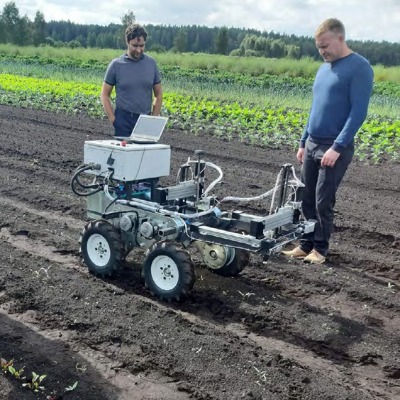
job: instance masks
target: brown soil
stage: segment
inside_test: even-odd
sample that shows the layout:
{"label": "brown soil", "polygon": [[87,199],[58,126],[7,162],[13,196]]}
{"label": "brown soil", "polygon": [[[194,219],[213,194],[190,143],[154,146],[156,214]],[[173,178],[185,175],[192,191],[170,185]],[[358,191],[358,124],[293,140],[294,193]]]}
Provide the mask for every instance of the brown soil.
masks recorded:
{"label": "brown soil", "polygon": [[[250,264],[237,278],[224,278],[211,273],[196,259],[197,282],[191,295],[182,303],[163,303],[154,298],[144,289],[141,274],[142,252],[134,250],[130,255],[125,269],[117,278],[104,280],[90,275],[80,261],[78,239],[85,222],[85,200],[72,194],[69,184],[72,173],[83,160],[84,140],[111,138],[108,122],[23,109],[0,106],[1,145],[0,150],[0,357],[13,361],[17,368],[25,367],[27,377],[33,372],[48,375],[43,382],[45,390],[35,393],[21,386],[22,381],[0,373],[0,398],[13,400],[54,398],[91,400],[132,399],[289,399],[400,399],[400,306],[399,287],[400,265],[400,165],[391,162],[373,166],[354,161],[339,192],[332,248],[327,263],[322,266],[309,266],[277,256],[264,264],[258,255],[252,255]],[[224,170],[224,182],[217,190],[219,195],[254,196],[272,188],[281,164],[295,161],[294,149],[267,149],[172,130],[165,133],[162,141],[172,146],[171,183],[178,167],[197,149],[205,150],[206,158]],[[248,212],[264,214],[263,203],[246,208]],[[73,391],[63,392],[77,380],[79,385]]]}

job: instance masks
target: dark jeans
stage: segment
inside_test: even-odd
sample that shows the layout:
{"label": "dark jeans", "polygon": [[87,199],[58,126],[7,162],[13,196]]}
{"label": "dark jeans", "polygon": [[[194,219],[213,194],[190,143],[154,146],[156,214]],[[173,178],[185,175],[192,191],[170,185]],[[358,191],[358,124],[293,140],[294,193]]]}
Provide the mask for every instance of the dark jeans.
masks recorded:
{"label": "dark jeans", "polygon": [[340,183],[352,159],[354,152],[354,144],[349,145],[341,154],[333,167],[321,167],[321,160],[324,154],[332,145],[323,145],[315,143],[308,139],[305,147],[304,160],[302,168],[302,181],[305,185],[302,195],[302,210],[305,218],[316,220],[315,230],[311,233],[303,235],[300,246],[303,251],[309,252],[314,249],[326,257],[329,247],[329,241],[333,229],[334,209],[336,198],[336,193]]}
{"label": "dark jeans", "polygon": [[139,117],[139,114],[129,112],[119,108],[116,108],[115,113],[115,120],[113,124],[115,132],[115,136],[122,137],[128,137],[130,136],[135,125]]}

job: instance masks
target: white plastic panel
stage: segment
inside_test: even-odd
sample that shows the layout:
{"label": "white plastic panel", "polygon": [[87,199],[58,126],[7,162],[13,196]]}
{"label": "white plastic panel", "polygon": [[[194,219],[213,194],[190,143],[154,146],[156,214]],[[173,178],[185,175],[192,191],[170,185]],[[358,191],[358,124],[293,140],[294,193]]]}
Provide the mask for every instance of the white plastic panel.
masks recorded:
{"label": "white plastic panel", "polygon": [[114,169],[113,179],[124,181],[133,181],[168,176],[170,173],[170,161],[171,153],[170,146],[162,144],[139,144],[127,143],[124,147],[120,141],[112,140],[100,140],[96,141],[86,141],[84,145],[84,164],[92,163],[101,165],[100,170],[88,170],[87,173],[98,175],[105,175],[110,169]]}

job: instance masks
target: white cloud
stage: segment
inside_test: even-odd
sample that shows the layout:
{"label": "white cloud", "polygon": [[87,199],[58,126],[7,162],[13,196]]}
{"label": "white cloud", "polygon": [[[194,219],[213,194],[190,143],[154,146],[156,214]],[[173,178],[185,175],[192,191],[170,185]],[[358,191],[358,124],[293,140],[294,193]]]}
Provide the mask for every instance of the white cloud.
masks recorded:
{"label": "white cloud", "polygon": [[139,22],[144,23],[171,25],[201,25],[214,26],[241,27],[299,35],[312,36],[318,24],[323,20],[330,17],[336,17],[342,20],[346,26],[348,39],[400,41],[400,30],[396,28],[400,25],[400,0],[244,0],[216,0],[207,2],[195,0],[149,0],[144,3],[133,4],[130,0],[116,0],[112,1],[96,0],[15,0],[22,16],[26,14],[32,21],[37,10],[44,13],[46,21],[55,20],[68,20],[79,23],[108,25],[110,23],[120,23],[121,17],[129,10],[133,11]]}

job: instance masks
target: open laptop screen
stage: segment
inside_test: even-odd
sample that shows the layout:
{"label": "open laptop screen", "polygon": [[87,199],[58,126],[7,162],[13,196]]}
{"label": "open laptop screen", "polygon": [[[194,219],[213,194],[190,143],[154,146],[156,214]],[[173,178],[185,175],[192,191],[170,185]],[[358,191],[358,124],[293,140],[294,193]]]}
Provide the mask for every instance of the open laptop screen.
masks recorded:
{"label": "open laptop screen", "polygon": [[115,139],[123,140],[127,140],[128,142],[145,143],[157,143],[161,137],[169,117],[153,116],[149,115],[141,114],[138,119],[135,126],[132,131],[131,135],[127,137],[120,137],[116,136]]}
{"label": "open laptop screen", "polygon": [[157,143],[161,136],[167,123],[168,119],[167,117],[155,116],[145,115],[140,115],[136,124],[133,130],[129,139],[135,142],[149,142]]}

